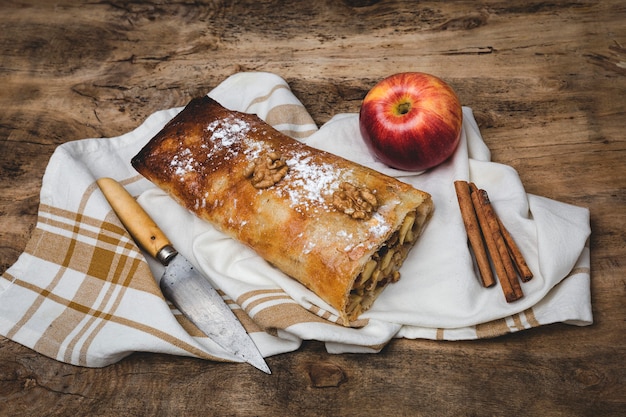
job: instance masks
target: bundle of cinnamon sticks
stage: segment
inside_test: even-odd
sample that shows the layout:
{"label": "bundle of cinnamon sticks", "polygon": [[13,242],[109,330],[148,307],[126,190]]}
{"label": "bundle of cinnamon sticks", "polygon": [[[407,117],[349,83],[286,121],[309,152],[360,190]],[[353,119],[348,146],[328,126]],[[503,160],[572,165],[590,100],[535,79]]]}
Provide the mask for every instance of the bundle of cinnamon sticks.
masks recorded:
{"label": "bundle of cinnamon sticks", "polygon": [[518,277],[524,282],[529,281],[533,276],[519,248],[508,231],[502,223],[492,206],[486,191],[478,188],[475,184],[464,181],[455,181],[454,184],[462,217],[467,233],[470,246],[474,254],[482,282],[484,287],[492,287],[495,283],[492,265],[507,302],[513,302],[523,297],[523,292]]}

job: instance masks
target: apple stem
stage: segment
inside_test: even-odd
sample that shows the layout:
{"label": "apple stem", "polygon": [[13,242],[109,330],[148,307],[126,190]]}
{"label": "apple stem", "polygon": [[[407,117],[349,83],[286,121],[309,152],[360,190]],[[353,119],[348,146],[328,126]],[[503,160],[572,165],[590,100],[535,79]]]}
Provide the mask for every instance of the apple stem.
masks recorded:
{"label": "apple stem", "polygon": [[403,102],[398,105],[398,110],[399,114],[406,114],[410,111],[411,107],[411,103],[409,102]]}

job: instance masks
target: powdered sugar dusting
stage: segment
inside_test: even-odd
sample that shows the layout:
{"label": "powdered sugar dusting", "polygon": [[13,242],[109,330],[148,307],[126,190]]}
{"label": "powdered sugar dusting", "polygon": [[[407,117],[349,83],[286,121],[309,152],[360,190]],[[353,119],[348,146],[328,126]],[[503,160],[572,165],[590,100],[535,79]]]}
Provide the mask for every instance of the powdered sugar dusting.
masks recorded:
{"label": "powdered sugar dusting", "polygon": [[[249,133],[256,131],[256,127],[251,127],[247,121],[235,115],[230,115],[223,119],[213,121],[207,125],[205,129],[208,133],[203,142],[197,145],[204,152],[203,159],[208,159],[212,161],[210,166],[217,167],[221,162],[232,159],[242,152],[251,160],[259,156],[263,149],[263,143],[250,138]],[[200,170],[201,162],[194,159],[193,153],[183,142],[179,153],[174,156],[170,163],[174,173],[181,181],[185,180],[186,175]]]}
{"label": "powdered sugar dusting", "polygon": [[386,221],[383,215],[378,212],[375,212],[370,220],[370,226],[369,231],[377,238],[382,237],[391,230],[390,225]]}
{"label": "powdered sugar dusting", "polygon": [[188,148],[181,150],[180,154],[175,154],[170,164],[173,169],[175,174],[180,177],[184,177],[188,173],[194,171],[197,163],[193,157],[191,152]]}
{"label": "powdered sugar dusting", "polygon": [[286,195],[289,199],[291,206],[299,211],[308,210],[317,207],[328,209],[328,201],[333,192],[338,189],[341,177],[341,173],[332,164],[314,161],[312,154],[307,150],[303,149],[295,152],[287,157],[286,162],[289,169],[284,179],[276,184],[276,190],[281,195]]}
{"label": "powdered sugar dusting", "polygon": [[230,147],[236,142],[245,138],[250,129],[250,125],[245,121],[235,116],[232,115],[222,120],[216,120],[210,123],[207,127],[207,131],[211,132],[211,139],[217,147],[218,144],[222,147]]}
{"label": "powdered sugar dusting", "polygon": [[223,160],[228,160],[242,152],[251,160],[259,156],[263,148],[263,143],[250,138],[249,133],[256,132],[256,128],[250,126],[250,124],[236,115],[230,115],[223,119],[216,120],[207,125],[206,129],[210,134],[209,141],[211,145],[208,150],[208,157],[211,158],[218,154]]}

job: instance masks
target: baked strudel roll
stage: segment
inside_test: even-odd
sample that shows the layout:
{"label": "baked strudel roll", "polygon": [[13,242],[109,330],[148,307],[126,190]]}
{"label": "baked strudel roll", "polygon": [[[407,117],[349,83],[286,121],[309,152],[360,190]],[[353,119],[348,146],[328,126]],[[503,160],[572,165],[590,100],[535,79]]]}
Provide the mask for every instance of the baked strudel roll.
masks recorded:
{"label": "baked strudel roll", "polygon": [[343,325],[348,325],[370,306],[385,287],[399,279],[401,266],[433,211],[433,204],[430,195],[396,179],[327,152],[312,148],[279,132],[254,115],[228,110],[208,96],[193,100],[154,137],[131,161],[135,169],[186,208],[224,233],[249,246],[268,262],[304,285],[338,311]]}

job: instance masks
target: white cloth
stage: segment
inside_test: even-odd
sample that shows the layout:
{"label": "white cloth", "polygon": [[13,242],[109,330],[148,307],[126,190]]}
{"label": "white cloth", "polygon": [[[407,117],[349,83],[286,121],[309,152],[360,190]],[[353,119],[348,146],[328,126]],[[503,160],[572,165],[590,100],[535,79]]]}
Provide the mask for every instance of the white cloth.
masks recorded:
{"label": "white cloth", "polygon": [[[267,264],[252,251],[192,215],[135,172],[129,164],[130,158],[182,108],[156,112],[135,130],[117,138],[80,140],[61,145],[52,157],[43,180],[38,224],[29,245],[17,262],[0,279],[0,334],[56,359],[84,366],[105,366],[134,351],[151,351],[221,360],[236,360],[202,335],[163,300],[152,276],[159,278],[164,268],[151,259],[146,262],[123,229],[110,230],[118,223],[93,181],[105,175],[121,180],[166,233],[180,252],[205,273],[231,304],[233,299],[247,314],[232,305],[265,357],[298,349],[302,340],[324,341],[329,352],[377,352],[394,337],[451,340],[492,337],[554,322],[582,325],[592,324],[589,251],[586,245],[590,234],[588,210],[526,193],[517,173],[510,167],[493,162],[469,107],[465,107],[461,143],[450,161],[420,174],[394,170],[375,160],[364,145],[358,129],[358,114],[339,114],[318,129],[283,79],[271,73],[235,73],[210,92],[210,96],[232,110],[253,112],[286,133],[314,147],[323,149],[393,176],[433,195],[435,213],[401,270],[402,280],[389,286],[363,316],[363,328],[347,328],[333,323],[337,313],[304,287]],[[535,277],[522,285],[525,297],[513,303],[507,303],[499,287],[483,288],[474,269],[453,185],[458,179],[471,181],[488,191],[493,206],[522,251]]]}

